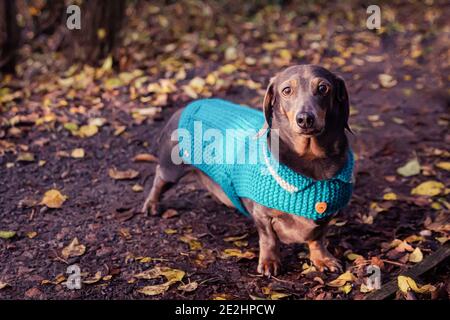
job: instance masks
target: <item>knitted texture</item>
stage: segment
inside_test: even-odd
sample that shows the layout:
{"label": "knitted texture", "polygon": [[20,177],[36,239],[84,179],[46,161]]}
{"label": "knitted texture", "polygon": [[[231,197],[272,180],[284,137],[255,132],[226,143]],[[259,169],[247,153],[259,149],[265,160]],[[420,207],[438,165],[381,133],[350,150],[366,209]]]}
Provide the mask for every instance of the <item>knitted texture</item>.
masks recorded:
{"label": "knitted texture", "polygon": [[[202,99],[190,103],[181,114],[178,127],[178,135],[180,151],[180,156],[184,162],[192,165],[202,171],[220,186],[238,210],[244,214],[249,215],[240,198],[248,198],[264,206],[311,219],[318,220],[336,212],[348,204],[353,190],[352,175],[354,162],[352,152],[349,151],[346,164],[331,180],[315,180],[297,173],[277,161],[270,152],[267,145],[267,135],[257,138],[256,134],[262,127],[264,123],[264,116],[260,111],[218,99]],[[318,209],[318,205],[322,205],[322,209]]]}

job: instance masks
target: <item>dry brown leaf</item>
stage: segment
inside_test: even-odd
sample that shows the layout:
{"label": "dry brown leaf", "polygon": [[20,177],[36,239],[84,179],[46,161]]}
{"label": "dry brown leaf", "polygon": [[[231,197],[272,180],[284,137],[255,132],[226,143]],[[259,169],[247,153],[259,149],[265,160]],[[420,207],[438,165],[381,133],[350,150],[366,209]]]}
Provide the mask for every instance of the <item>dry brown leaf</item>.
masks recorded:
{"label": "dry brown leaf", "polygon": [[63,258],[67,259],[71,257],[74,257],[83,255],[85,252],[86,248],[84,245],[80,244],[77,238],[75,237],[69,245],[62,250],[62,254]]}
{"label": "dry brown leaf", "polygon": [[155,156],[151,154],[147,153],[143,153],[141,154],[137,154],[133,159],[134,162],[158,162],[158,158]]}
{"label": "dry brown leaf", "polygon": [[195,291],[198,287],[199,284],[198,283],[194,281],[187,284],[182,284],[178,286],[177,290],[179,290],[185,292],[190,292]]}
{"label": "dry brown leaf", "polygon": [[60,208],[65,201],[67,200],[67,196],[61,194],[59,190],[55,189],[51,189],[47,191],[46,191],[43,198],[41,202],[42,205],[45,205],[50,208]]}
{"label": "dry brown leaf", "polygon": [[131,169],[126,170],[122,171],[118,170],[118,169],[114,167],[109,169],[108,173],[111,178],[117,180],[130,180],[135,178],[139,176],[139,172],[135,170]]}
{"label": "dry brown leaf", "polygon": [[138,292],[143,294],[145,295],[152,296],[162,294],[168,290],[170,286],[170,283],[166,282],[168,283],[162,283],[164,284],[146,286],[137,290]]}
{"label": "dry brown leaf", "polygon": [[96,283],[102,279],[101,271],[98,271],[94,276],[83,281],[83,283],[88,284],[92,284]]}

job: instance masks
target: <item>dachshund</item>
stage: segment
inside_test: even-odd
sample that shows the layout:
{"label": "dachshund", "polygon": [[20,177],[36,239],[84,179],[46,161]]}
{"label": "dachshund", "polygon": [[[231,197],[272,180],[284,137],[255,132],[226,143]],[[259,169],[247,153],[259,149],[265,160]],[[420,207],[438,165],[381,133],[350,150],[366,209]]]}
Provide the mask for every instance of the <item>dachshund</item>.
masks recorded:
{"label": "dachshund", "polygon": [[[342,79],[326,69],[316,65],[297,65],[286,68],[270,80],[263,102],[264,129],[272,139],[274,134],[278,140],[278,161],[297,173],[315,180],[324,180],[333,178],[346,164],[350,148],[346,134],[350,129],[348,124],[349,114],[349,99],[345,83]],[[342,270],[340,262],[327,250],[325,237],[329,222],[339,211],[318,220],[312,219],[267,207],[248,198],[241,198],[242,204],[254,220],[259,236],[259,258],[257,271],[266,276],[279,275],[281,264],[279,250],[279,241],[286,244],[299,243],[306,243],[309,248],[311,262],[321,271],[328,270],[332,272]],[[177,129],[184,108],[174,113],[161,132],[158,156],[159,160],[156,170],[152,187],[142,208],[143,214],[149,211],[152,215],[157,214],[160,195],[182,177],[191,171],[197,174],[200,182],[221,202],[229,207],[235,207],[219,184],[211,179],[207,174],[187,163],[175,164],[173,160],[173,150],[177,150],[179,142],[172,139],[172,132]]]}

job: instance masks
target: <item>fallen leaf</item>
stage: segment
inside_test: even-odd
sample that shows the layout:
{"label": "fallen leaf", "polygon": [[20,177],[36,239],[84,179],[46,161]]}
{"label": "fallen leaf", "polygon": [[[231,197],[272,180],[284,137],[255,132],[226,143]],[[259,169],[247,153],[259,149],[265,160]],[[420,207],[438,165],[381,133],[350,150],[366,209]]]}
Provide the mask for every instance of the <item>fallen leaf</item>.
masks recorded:
{"label": "fallen leaf", "polygon": [[182,284],[178,286],[177,290],[179,290],[185,292],[190,292],[195,291],[198,287],[198,283],[194,281],[187,284]]}
{"label": "fallen leaf", "polygon": [[436,167],[447,171],[450,171],[450,162],[440,162],[435,164]]}
{"label": "fallen leaf", "polygon": [[414,280],[412,278],[405,276],[400,275],[399,277],[398,275],[398,286],[401,291],[406,294],[410,290],[411,290],[417,293],[425,293],[435,291],[436,289],[435,287],[429,284],[422,286],[418,286]]}
{"label": "fallen leaf", "polygon": [[397,200],[398,198],[396,194],[392,192],[388,192],[390,193],[387,193],[383,195],[383,199],[386,200],[390,201]]}
{"label": "fallen leaf", "polygon": [[75,257],[83,255],[85,252],[86,248],[84,245],[80,244],[77,238],[74,238],[70,244],[62,250],[62,254],[63,258],[67,259],[71,257]]}
{"label": "fallen leaf", "polygon": [[381,74],[377,76],[380,83],[383,88],[391,88],[397,85],[397,80],[393,78],[394,77],[388,74]]}
{"label": "fallen leaf", "polygon": [[240,259],[242,258],[249,259],[254,259],[256,256],[256,254],[250,251],[242,251],[239,249],[233,248],[229,248],[231,249],[225,249],[223,252],[223,257],[226,258],[232,257],[236,257]]}
{"label": "fallen leaf", "polygon": [[10,231],[0,230],[0,238],[5,239],[9,239],[15,236],[16,234],[16,232],[14,231]]}
{"label": "fallen leaf", "polygon": [[179,238],[182,242],[189,244],[190,250],[200,250],[202,247],[202,243],[199,241],[193,236],[189,234],[184,235]]}
{"label": "fallen leaf", "polygon": [[413,176],[419,174],[421,168],[419,162],[417,158],[415,158],[410,160],[405,164],[397,169],[397,173],[405,177]]}
{"label": "fallen leaf", "polygon": [[422,183],[416,187],[412,189],[411,194],[414,195],[428,196],[430,197],[438,195],[443,191],[444,187],[445,187],[443,183],[436,181],[427,181]]}
{"label": "fallen leaf", "polygon": [[29,232],[27,232],[26,235],[29,239],[32,239],[36,237],[37,236],[37,232],[33,231]]}
{"label": "fallen leaf", "polygon": [[73,149],[71,153],[71,157],[76,159],[83,158],[84,158],[85,154],[85,152],[83,148],[75,148],[77,149]]}
{"label": "fallen leaf", "polygon": [[35,161],[35,159],[34,154],[27,152],[21,152],[23,153],[19,153],[17,157],[17,161],[22,162],[31,162]]}
{"label": "fallen leaf", "polygon": [[178,212],[176,210],[172,209],[170,209],[166,210],[162,215],[162,218],[167,219],[169,219],[173,217],[178,216]]}
{"label": "fallen leaf", "polygon": [[50,208],[60,208],[65,201],[67,200],[67,196],[61,194],[59,190],[55,189],[51,189],[47,191],[46,191],[43,198],[41,202],[42,205],[45,205]]}
{"label": "fallen leaf", "polygon": [[137,292],[141,293],[145,295],[152,296],[162,294],[168,290],[170,286],[170,284],[166,283],[162,283],[164,284],[146,286],[137,290]]}
{"label": "fallen leaf", "polygon": [[108,170],[108,173],[110,177],[116,180],[130,180],[135,178],[139,176],[139,172],[135,170],[131,169],[126,170],[122,171],[118,170],[117,168],[113,167]]}
{"label": "fallen leaf", "polygon": [[83,280],[83,283],[86,284],[93,284],[101,280],[102,277],[101,272],[102,271],[98,271],[94,276],[85,280]]}
{"label": "fallen leaf", "polygon": [[363,258],[363,256],[353,253],[348,253],[346,257],[351,261],[355,261],[354,260]]}
{"label": "fallen leaf", "polygon": [[226,237],[225,236],[224,241],[228,242],[232,242],[244,239],[245,238],[249,235],[247,233],[240,236],[236,236]]}
{"label": "fallen leaf", "polygon": [[136,184],[132,186],[132,191],[137,192],[142,192],[144,190],[143,186],[139,185],[140,184]]}
{"label": "fallen leaf", "polygon": [[133,159],[134,162],[158,162],[158,158],[155,156],[151,154],[147,153],[143,153],[141,154],[137,154]]}
{"label": "fallen leaf", "polygon": [[77,130],[76,134],[82,138],[91,137],[98,133],[98,127],[94,125],[83,125]]}
{"label": "fallen leaf", "polygon": [[348,283],[347,284],[343,285],[345,286],[339,287],[339,290],[346,294],[350,293],[352,289],[352,284]]}
{"label": "fallen leaf", "polygon": [[8,283],[0,281],[0,290],[1,290],[11,285],[8,284]]}
{"label": "fallen leaf", "polygon": [[134,276],[135,278],[144,279],[152,279],[156,278],[160,276],[164,276],[167,280],[169,282],[178,282],[182,280],[186,273],[182,270],[169,268],[170,267],[154,267],[154,268],[146,270],[142,272],[135,275]]}
{"label": "fallen leaf", "polygon": [[352,273],[351,273],[348,271],[342,274],[337,278],[328,283],[327,285],[333,287],[340,287],[344,286],[347,282],[352,282],[356,280]]}
{"label": "fallen leaf", "polygon": [[422,252],[419,247],[416,247],[412,253],[409,256],[408,260],[411,262],[417,263],[422,261],[423,260],[423,256]]}

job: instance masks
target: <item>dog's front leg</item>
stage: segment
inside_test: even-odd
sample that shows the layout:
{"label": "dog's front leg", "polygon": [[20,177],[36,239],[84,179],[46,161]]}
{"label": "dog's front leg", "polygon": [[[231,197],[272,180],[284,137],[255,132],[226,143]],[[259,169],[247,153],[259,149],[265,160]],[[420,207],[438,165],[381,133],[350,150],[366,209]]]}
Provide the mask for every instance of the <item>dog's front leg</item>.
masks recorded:
{"label": "dog's front leg", "polygon": [[272,227],[271,221],[271,217],[258,208],[260,206],[256,206],[252,213],[255,221],[259,236],[259,260],[258,264],[257,271],[262,274],[269,277],[273,275],[274,277],[279,273],[281,264],[279,254],[279,245],[277,237]]}
{"label": "dog's front leg", "polygon": [[325,240],[323,236],[316,240],[308,241],[308,244],[310,252],[310,259],[315,266],[321,271],[323,271],[326,269],[331,270],[329,271],[334,272],[342,270],[342,267],[339,261],[330,253],[326,247]]}

